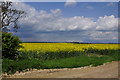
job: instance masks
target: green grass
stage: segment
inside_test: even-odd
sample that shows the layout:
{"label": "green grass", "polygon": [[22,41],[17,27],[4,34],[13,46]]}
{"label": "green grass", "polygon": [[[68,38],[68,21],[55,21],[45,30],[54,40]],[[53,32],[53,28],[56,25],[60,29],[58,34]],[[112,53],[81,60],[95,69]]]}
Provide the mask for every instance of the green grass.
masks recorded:
{"label": "green grass", "polygon": [[4,74],[4,72],[7,72],[8,74],[12,74],[16,72],[17,71],[21,72],[22,71],[26,71],[28,69],[47,69],[62,68],[74,68],[88,66],[92,64],[94,66],[102,65],[103,63],[110,62],[114,60],[115,59],[109,56],[105,56],[99,57],[95,55],[92,56],[83,56],[73,57],[67,58],[63,58],[56,60],[58,59],[48,60],[42,61],[39,59],[34,59],[34,58],[30,60],[25,59],[23,60],[15,61],[13,60],[3,59],[3,63],[2,65],[4,66],[2,70]]}
{"label": "green grass", "polygon": [[5,72],[9,74],[12,74],[16,72],[17,71],[21,72],[22,71],[27,70],[25,69],[29,69],[38,68],[36,69],[40,68],[40,66],[42,63],[42,61],[37,59],[33,59],[29,60],[26,59],[17,61],[7,59],[3,59],[3,61],[2,66],[3,66],[2,70],[3,74]]}
{"label": "green grass", "polygon": [[52,60],[48,60],[44,62],[42,67],[46,69],[62,68],[74,68],[87,66],[91,65],[96,66],[101,65],[106,62],[110,62],[113,61],[113,58],[106,56],[99,57],[97,56],[90,56],[92,57],[84,56],[81,56],[77,57],[65,58],[57,60],[56,59]]}
{"label": "green grass", "polygon": [[52,60],[48,60],[43,63],[43,68],[48,69],[61,68],[73,68],[85,66],[90,65],[90,58],[87,56],[81,56],[77,57],[65,58],[57,60],[56,59]]}
{"label": "green grass", "polygon": [[18,56],[18,60],[12,60],[6,59],[2,59],[2,72],[4,73],[6,72],[8,74],[13,74],[17,71],[21,72],[22,70],[23,72],[31,69],[46,69],[63,68],[74,68],[87,66],[91,65],[95,66],[102,65],[104,63],[114,61],[118,61],[118,53],[120,50],[97,50],[89,49],[84,52],[76,51],[75,53],[75,51],[68,54],[68,52],[63,52],[65,51],[57,53],[48,52],[44,54],[43,53],[37,54],[35,51],[31,52],[33,51],[26,52],[22,52],[21,55]]}

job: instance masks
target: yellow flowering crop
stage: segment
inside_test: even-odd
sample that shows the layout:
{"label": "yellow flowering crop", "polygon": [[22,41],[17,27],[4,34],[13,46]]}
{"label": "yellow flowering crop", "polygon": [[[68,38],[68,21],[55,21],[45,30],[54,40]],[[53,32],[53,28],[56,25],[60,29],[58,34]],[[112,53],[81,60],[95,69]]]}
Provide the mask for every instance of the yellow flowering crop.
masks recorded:
{"label": "yellow flowering crop", "polygon": [[118,49],[118,44],[80,44],[66,43],[24,43],[22,44],[24,48],[21,50],[27,50],[25,51],[31,50],[35,50],[36,51],[40,50],[42,52],[46,52],[53,51],[51,52],[60,51],[70,51],[68,52],[73,51],[81,51],[81,50],[93,48],[94,49],[101,49],[99,50],[104,49],[111,49],[115,50]]}

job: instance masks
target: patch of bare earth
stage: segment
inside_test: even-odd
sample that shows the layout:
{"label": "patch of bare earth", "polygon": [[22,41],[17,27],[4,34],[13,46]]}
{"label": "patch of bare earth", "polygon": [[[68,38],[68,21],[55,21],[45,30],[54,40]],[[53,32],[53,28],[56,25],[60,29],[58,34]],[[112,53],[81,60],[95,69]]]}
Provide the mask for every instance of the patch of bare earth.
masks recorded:
{"label": "patch of bare earth", "polygon": [[118,78],[118,61],[114,61],[111,63],[106,63],[103,65],[95,67],[89,66],[78,68],[74,68],[70,69],[66,68],[62,69],[45,69],[37,70],[35,69],[27,72],[21,73],[16,73],[13,75],[8,76],[11,78]]}

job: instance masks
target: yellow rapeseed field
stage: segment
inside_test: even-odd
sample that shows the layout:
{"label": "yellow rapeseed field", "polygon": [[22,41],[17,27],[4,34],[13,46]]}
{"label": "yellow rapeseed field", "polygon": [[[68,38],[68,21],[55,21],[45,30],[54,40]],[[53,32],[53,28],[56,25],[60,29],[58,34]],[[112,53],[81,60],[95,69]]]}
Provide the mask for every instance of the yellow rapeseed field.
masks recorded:
{"label": "yellow rapeseed field", "polygon": [[35,50],[36,51],[40,50],[42,52],[46,52],[51,51],[55,52],[56,51],[80,51],[81,50],[93,48],[94,49],[110,49],[117,50],[118,48],[118,44],[80,44],[66,43],[22,43],[22,44],[24,48],[21,50],[27,50],[25,51],[31,50]]}

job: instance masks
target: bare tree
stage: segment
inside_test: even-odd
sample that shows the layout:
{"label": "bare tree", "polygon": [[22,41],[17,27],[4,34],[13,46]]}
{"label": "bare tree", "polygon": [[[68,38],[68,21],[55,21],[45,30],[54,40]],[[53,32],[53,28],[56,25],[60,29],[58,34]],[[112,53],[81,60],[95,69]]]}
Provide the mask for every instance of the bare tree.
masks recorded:
{"label": "bare tree", "polygon": [[7,27],[11,25],[13,28],[15,32],[16,32],[19,27],[17,23],[19,18],[22,17],[25,12],[20,10],[13,9],[11,8],[12,4],[12,2],[0,2],[0,8],[2,9],[1,12],[1,24],[0,29],[4,32],[10,31],[11,30]]}

